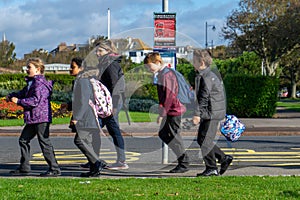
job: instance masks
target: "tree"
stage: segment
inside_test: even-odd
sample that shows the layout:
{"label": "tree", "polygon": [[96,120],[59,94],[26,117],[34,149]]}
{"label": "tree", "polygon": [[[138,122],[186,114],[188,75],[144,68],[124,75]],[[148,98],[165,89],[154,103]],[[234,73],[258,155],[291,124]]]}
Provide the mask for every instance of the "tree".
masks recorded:
{"label": "tree", "polygon": [[239,8],[234,10],[227,18],[226,26],[222,30],[224,39],[227,39],[231,41],[231,45],[237,48],[240,52],[247,51],[253,51],[262,59],[265,69],[266,75],[277,75],[278,72],[278,68],[281,58],[290,52],[298,45],[300,44],[300,28],[299,24],[300,20],[300,2],[297,0],[240,0],[239,4]]}
{"label": "tree", "polygon": [[299,59],[300,51],[300,47],[298,48],[293,49],[293,51],[287,54],[281,61],[282,69],[281,74],[281,78],[282,78],[289,81],[289,85],[291,86],[289,89],[289,91],[290,97],[295,98],[296,98],[296,94],[297,86],[300,82],[300,57]]}
{"label": "tree", "polygon": [[6,40],[2,40],[4,41],[0,42],[0,67],[8,67],[12,64],[13,64],[16,59],[16,53],[14,52],[15,48],[15,45],[13,43]]}
{"label": "tree", "polygon": [[100,42],[109,39],[105,36],[102,36],[98,35],[96,36],[92,36],[89,40],[88,45],[89,43],[90,50],[96,46],[96,44]]}
{"label": "tree", "polygon": [[47,51],[43,49],[36,49],[34,50],[30,53],[24,55],[24,59],[25,61],[29,58],[34,57],[38,57],[42,59],[42,60],[46,62],[48,59],[49,54],[48,51]]}

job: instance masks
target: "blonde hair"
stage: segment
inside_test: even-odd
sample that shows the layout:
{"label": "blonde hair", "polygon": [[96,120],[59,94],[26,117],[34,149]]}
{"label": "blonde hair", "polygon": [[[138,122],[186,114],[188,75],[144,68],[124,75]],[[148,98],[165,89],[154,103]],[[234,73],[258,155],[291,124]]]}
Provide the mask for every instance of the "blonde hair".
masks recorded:
{"label": "blonde hair", "polygon": [[193,54],[194,59],[198,60],[197,61],[197,62],[201,62],[203,61],[206,67],[207,67],[211,66],[213,62],[212,58],[210,54],[207,50],[199,49],[194,49]]}
{"label": "blonde hair", "polygon": [[45,67],[44,64],[43,60],[37,57],[35,57],[27,59],[26,64],[27,65],[31,64],[30,63],[34,65],[36,68],[40,68],[40,73],[43,74],[44,74]]}
{"label": "blonde hair", "polygon": [[117,49],[114,44],[111,40],[104,40],[99,42],[96,44],[96,45],[97,48],[101,48],[106,50],[106,51],[110,53],[114,53],[117,54]]}
{"label": "blonde hair", "polygon": [[155,63],[158,61],[159,62],[162,64],[163,64],[163,61],[161,55],[157,52],[153,52],[146,54],[146,55],[144,59],[144,64]]}

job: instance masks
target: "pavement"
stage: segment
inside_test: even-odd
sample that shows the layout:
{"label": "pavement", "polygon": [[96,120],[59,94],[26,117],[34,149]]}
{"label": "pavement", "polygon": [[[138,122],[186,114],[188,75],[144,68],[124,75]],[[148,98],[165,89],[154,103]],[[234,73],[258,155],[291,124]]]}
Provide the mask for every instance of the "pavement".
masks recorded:
{"label": "pavement", "polygon": [[[272,118],[239,118],[246,125],[246,129],[243,135],[252,136],[300,136],[300,113],[287,111],[278,109],[277,114]],[[132,162],[128,170],[115,171],[109,170],[104,170],[102,174],[102,178],[117,178],[140,177],[195,177],[196,174],[204,170],[204,165],[202,164],[192,165],[189,172],[178,174],[166,173],[174,167],[174,163],[165,164],[155,163],[136,163]],[[245,166],[233,165],[229,167],[224,176],[289,176],[300,176],[300,162],[298,165],[288,166]],[[133,123],[129,126],[128,123],[120,123],[120,124],[124,137],[145,136],[157,136],[158,126],[155,122],[150,122],[148,123]],[[64,125],[51,125],[51,136],[74,136],[74,133],[71,133],[67,125],[63,124]],[[18,136],[23,128],[24,127],[19,126],[15,127],[0,127],[0,136]],[[65,165],[62,168],[64,176],[78,176],[79,174],[73,170],[75,169],[80,170],[79,166]],[[196,127],[189,130],[182,130],[182,136],[191,136],[196,135]],[[5,170],[0,170],[0,176],[5,176]],[[0,169],[4,169],[1,164]],[[104,128],[104,133],[106,132]]]}

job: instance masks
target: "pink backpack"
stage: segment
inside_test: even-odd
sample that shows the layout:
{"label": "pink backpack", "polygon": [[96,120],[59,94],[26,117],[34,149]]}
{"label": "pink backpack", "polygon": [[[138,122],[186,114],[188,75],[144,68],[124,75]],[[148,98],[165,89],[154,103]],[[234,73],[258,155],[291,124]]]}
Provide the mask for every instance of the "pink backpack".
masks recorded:
{"label": "pink backpack", "polygon": [[95,102],[94,104],[92,101],[89,102],[90,104],[94,109],[96,114],[101,118],[105,118],[111,116],[113,111],[112,98],[110,93],[106,87],[106,86],[102,84],[99,80],[93,78],[89,80],[91,82],[94,94],[94,98]]}

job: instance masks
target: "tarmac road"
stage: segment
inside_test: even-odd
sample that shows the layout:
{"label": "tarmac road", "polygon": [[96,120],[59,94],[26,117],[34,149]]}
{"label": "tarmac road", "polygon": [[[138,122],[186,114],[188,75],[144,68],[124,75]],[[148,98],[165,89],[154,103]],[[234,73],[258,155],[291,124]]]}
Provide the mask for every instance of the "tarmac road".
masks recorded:
{"label": "tarmac road", "polygon": [[[230,154],[234,155],[235,159],[229,170],[223,175],[228,176],[263,175],[300,175],[300,113],[278,113],[277,118],[258,118],[260,119],[244,118],[239,119],[246,125],[246,130],[239,141],[231,146],[223,140],[219,141],[222,148]],[[148,123],[134,123],[130,126],[125,123],[121,123],[121,127],[124,132],[126,143],[126,149],[130,153],[126,156],[130,158],[128,162],[130,166],[129,170],[119,171],[104,170],[103,175],[104,178],[137,177],[161,177],[182,176],[193,177],[204,169],[204,166],[200,159],[192,163],[191,170],[183,174],[171,174],[166,172],[174,166],[174,163],[162,164],[159,156],[161,156],[161,143],[157,135],[158,125],[154,122]],[[16,136],[20,134],[22,127],[0,127],[1,144],[0,149],[1,162],[0,167],[0,177],[9,176],[8,172],[16,167],[19,159],[19,150]],[[66,125],[51,125],[51,131],[52,139],[55,146],[61,143],[65,146],[67,140],[74,150],[67,152],[78,151],[73,143],[73,139],[74,134],[70,132]],[[148,156],[129,147],[136,145],[138,140],[149,140],[148,144],[154,145],[156,150],[155,155],[155,162],[141,159]],[[78,166],[80,162],[85,162],[85,159],[81,157],[79,162],[67,163],[61,162],[63,176],[77,177],[82,170]],[[190,152],[196,152],[197,144],[196,146],[191,142],[196,134],[196,126],[190,130],[183,130],[182,135],[189,141],[187,146]],[[46,169],[46,165],[38,162],[41,158],[40,152],[36,149],[33,160],[33,177]],[[115,149],[112,146],[104,148],[103,153],[110,154]],[[58,155],[67,153],[63,149],[59,148]],[[272,162],[272,159],[284,159],[279,162]],[[8,140],[15,141],[13,146]],[[262,149],[257,149],[257,144]],[[71,159],[66,156],[65,160]],[[173,161],[171,155],[169,160]],[[195,153],[195,157],[200,154]],[[139,160],[135,160],[137,156]],[[260,161],[264,158],[264,162]]]}
{"label": "tarmac road", "polygon": [[[234,161],[228,170],[225,175],[237,176],[252,175],[300,175],[300,151],[299,144],[300,136],[242,136],[238,142],[228,144],[223,137],[219,137],[218,144],[226,153],[234,156]],[[169,151],[169,160],[168,164],[162,164],[162,153],[161,142],[158,137],[139,136],[137,137],[125,137],[127,162],[131,168],[127,170],[116,171],[106,170],[103,173],[103,177],[111,178],[114,177],[169,177],[173,176],[186,177],[193,177],[198,173],[204,170],[204,167],[198,145],[196,144],[195,137],[191,136],[184,136],[185,145],[191,160],[190,172],[182,174],[173,174],[167,173],[171,168],[175,166],[174,162],[175,158],[173,153]],[[73,143],[73,137],[58,136],[52,138],[57,158],[59,163],[62,167],[63,176],[68,177],[78,177],[83,170],[79,167],[80,163],[85,163],[86,159],[76,147]],[[16,168],[20,158],[17,137],[2,137],[0,141],[0,177],[5,177],[9,176],[9,171]],[[31,163],[32,165],[32,177],[48,169],[46,165],[36,139],[32,140],[32,147],[31,151],[33,155]],[[109,137],[102,137],[102,145],[100,157],[110,163],[114,162],[115,158],[115,152],[114,147]]]}

